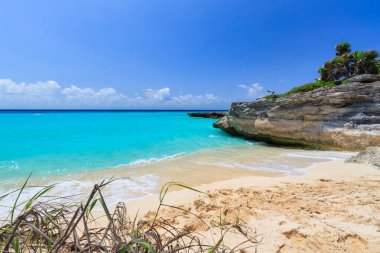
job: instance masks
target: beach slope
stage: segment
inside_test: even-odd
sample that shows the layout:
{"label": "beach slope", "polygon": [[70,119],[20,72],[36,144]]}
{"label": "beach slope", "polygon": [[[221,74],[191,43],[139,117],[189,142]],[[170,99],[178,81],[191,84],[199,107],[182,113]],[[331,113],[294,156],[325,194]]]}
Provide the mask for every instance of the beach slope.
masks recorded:
{"label": "beach slope", "polygon": [[[197,193],[187,190],[181,190],[170,192],[165,199],[165,203],[179,207],[185,211],[166,207],[159,215],[171,221],[173,225],[208,235],[211,231],[203,223],[212,224],[222,217],[227,223],[234,223],[237,219],[246,222],[248,226],[255,230],[260,242],[253,248],[245,250],[249,252],[281,252],[379,252],[380,238],[380,172],[365,165],[346,163],[342,160],[315,164],[307,168],[307,175],[301,176],[268,177],[262,176],[251,176],[211,183],[195,187],[205,193]],[[158,196],[154,195],[142,200],[133,201],[128,203],[130,212],[140,211],[147,212],[147,219],[158,203]],[[225,243],[236,244],[241,238],[237,235],[225,237]]]}

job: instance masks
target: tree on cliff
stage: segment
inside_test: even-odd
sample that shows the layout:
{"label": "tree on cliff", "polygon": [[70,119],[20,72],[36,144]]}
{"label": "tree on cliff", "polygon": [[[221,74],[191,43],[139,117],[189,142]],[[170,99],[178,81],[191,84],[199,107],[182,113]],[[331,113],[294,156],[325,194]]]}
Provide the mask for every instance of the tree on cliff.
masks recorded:
{"label": "tree on cliff", "polygon": [[357,75],[364,74],[380,74],[380,65],[379,54],[376,50],[360,51],[351,52],[351,44],[347,42],[339,43],[335,48],[336,52],[336,56],[331,60],[326,62],[318,71],[320,74],[320,80],[327,82],[338,82],[343,79]]}

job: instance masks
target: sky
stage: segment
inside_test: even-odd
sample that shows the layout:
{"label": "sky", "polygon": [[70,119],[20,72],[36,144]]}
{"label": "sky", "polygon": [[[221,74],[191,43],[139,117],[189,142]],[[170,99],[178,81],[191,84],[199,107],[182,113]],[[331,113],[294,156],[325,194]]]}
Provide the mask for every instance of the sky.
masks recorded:
{"label": "sky", "polygon": [[171,0],[68,0],[62,1],[40,0],[1,0],[0,5],[0,109],[228,109],[232,101],[252,101],[266,94],[269,89],[279,93],[287,91],[294,86],[314,81],[318,76],[317,69],[326,61],[333,57],[335,44],[349,40],[354,50],[380,49],[380,1],[322,0]]}

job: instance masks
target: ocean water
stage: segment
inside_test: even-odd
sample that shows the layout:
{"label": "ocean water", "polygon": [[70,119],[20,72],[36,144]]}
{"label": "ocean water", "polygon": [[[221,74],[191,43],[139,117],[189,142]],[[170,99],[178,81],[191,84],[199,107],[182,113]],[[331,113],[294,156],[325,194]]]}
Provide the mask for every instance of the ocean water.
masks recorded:
{"label": "ocean water", "polygon": [[244,140],[232,137],[217,129],[212,128],[212,123],[216,120],[188,117],[187,112],[157,111],[90,112],[86,111],[79,112],[67,111],[63,112],[51,111],[28,111],[6,112],[2,111],[0,115],[0,181],[25,177],[32,172],[34,177],[50,175],[64,174],[111,167],[128,164],[144,163],[172,157],[211,148],[217,148],[244,144]]}
{"label": "ocean water", "polygon": [[[261,143],[248,141],[241,138],[232,137],[220,130],[212,128],[213,119],[192,118],[182,111],[161,111],[85,112],[24,111],[10,112],[0,111],[0,197],[7,193],[12,193],[0,199],[0,220],[6,217],[16,198],[20,188],[29,174],[33,173],[31,180],[19,199],[19,203],[25,203],[45,185],[56,184],[48,195],[52,197],[68,196],[73,201],[83,201],[96,183],[112,177],[118,179],[106,187],[103,192],[108,204],[113,205],[120,201],[126,201],[148,196],[157,192],[161,184],[171,181],[207,183],[221,178],[228,179],[232,176],[238,176],[247,171],[277,172],[286,175],[305,175],[304,168],[316,162],[323,162],[347,158],[353,154],[349,152],[311,151],[270,147]],[[39,200],[49,200],[48,196]],[[17,210],[21,211],[22,205]]]}

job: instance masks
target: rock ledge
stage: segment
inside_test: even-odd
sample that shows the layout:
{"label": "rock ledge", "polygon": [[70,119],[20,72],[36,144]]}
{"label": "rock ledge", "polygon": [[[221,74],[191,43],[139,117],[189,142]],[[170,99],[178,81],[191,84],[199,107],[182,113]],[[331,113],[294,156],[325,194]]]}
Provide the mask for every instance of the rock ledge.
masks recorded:
{"label": "rock ledge", "polygon": [[226,116],[214,123],[214,127],[222,129],[233,135],[239,135],[244,137],[269,143],[290,146],[299,146],[317,149],[354,150],[364,150],[367,146],[380,146],[380,75],[364,75],[355,77],[351,82],[337,86],[320,88],[308,92],[296,93],[289,96],[276,99],[263,99],[253,102],[234,102]]}
{"label": "rock ledge", "polygon": [[187,114],[191,117],[211,118],[216,119],[223,117],[228,113],[224,112],[192,112],[194,113],[189,113]]}

